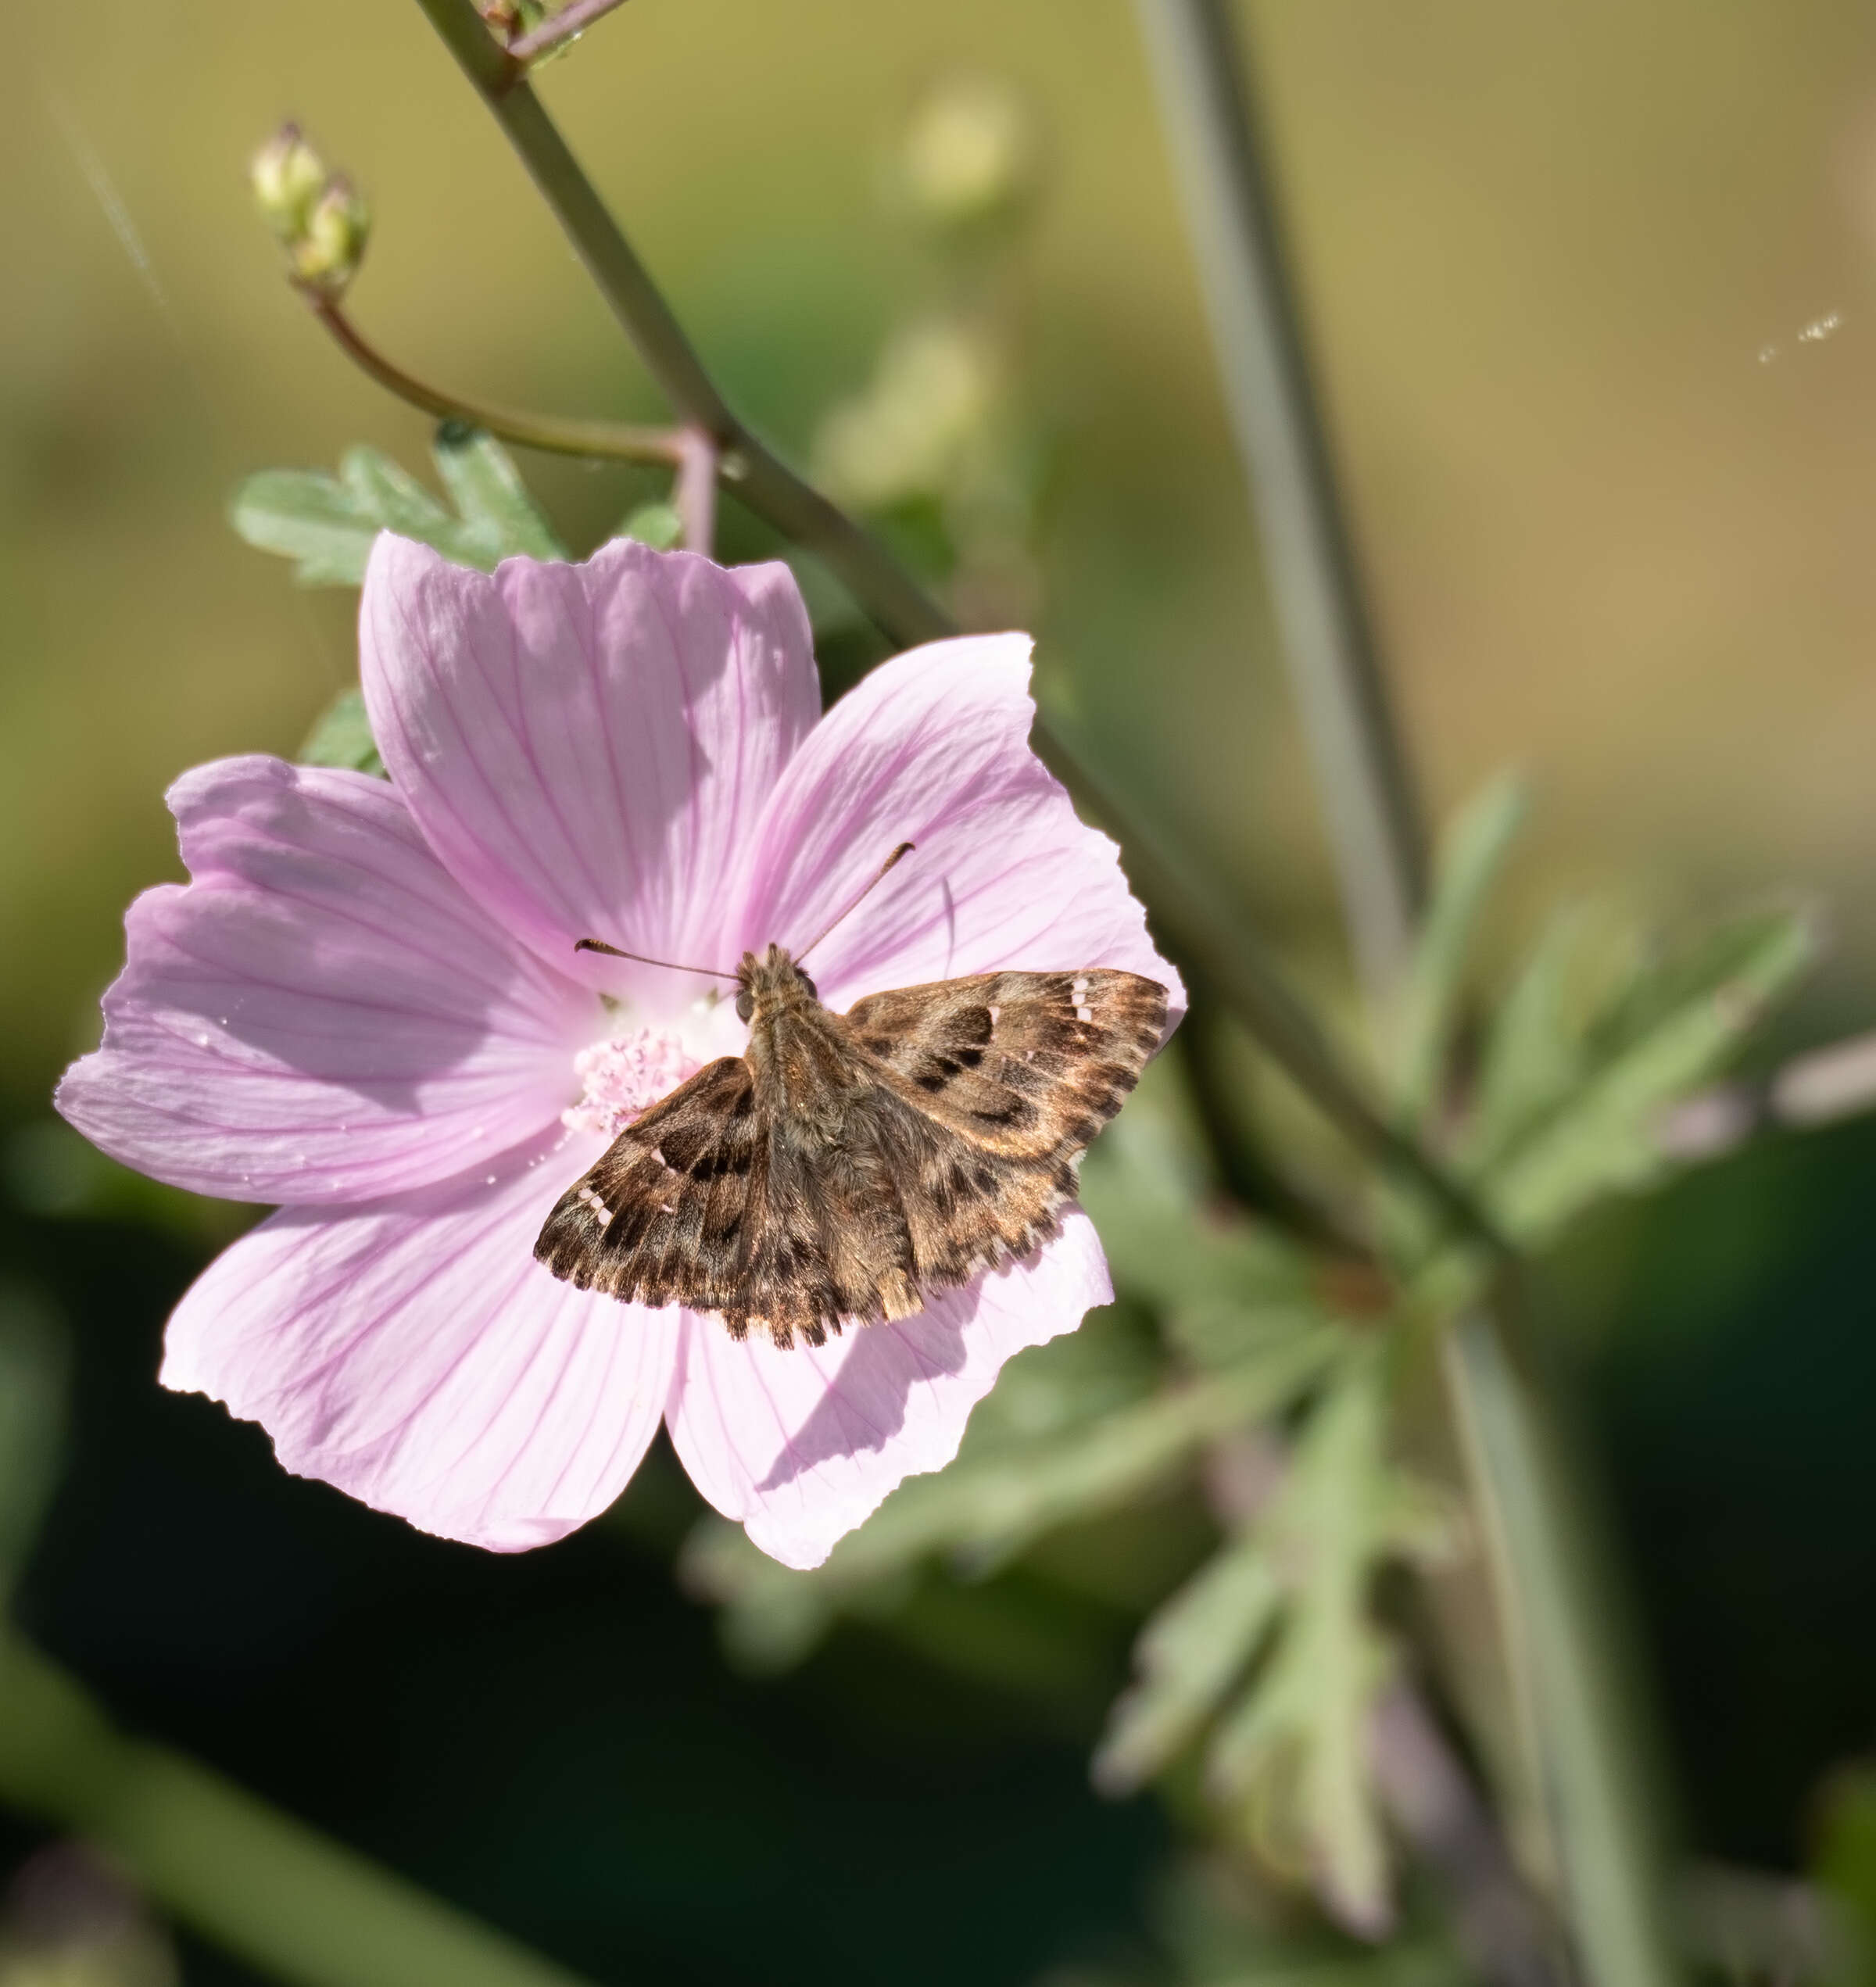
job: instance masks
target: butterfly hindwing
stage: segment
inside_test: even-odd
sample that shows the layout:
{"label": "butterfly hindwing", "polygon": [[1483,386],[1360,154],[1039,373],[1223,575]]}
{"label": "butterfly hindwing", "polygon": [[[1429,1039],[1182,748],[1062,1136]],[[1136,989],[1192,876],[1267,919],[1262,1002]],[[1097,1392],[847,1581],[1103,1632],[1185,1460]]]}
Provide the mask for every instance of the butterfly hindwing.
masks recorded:
{"label": "butterfly hindwing", "polygon": [[655,1305],[671,1301],[704,1304],[712,1291],[727,1299],[754,1242],[749,1218],[752,1185],[767,1162],[767,1135],[750,1065],[740,1058],[725,1058],[707,1065],[621,1133],[586,1174],[561,1197],[542,1229],[534,1253],[556,1273],[578,1286]]}
{"label": "butterfly hindwing", "polygon": [[593,1167],[560,1199],[545,1223],[534,1253],[559,1277],[626,1301],[718,1311],[739,1339],[754,1326],[786,1345],[797,1334],[815,1344],[844,1319],[906,1315],[918,1307],[908,1226],[892,1190],[891,1164],[872,1120],[861,1112],[835,1144],[764,1106],[748,1062],[726,1058],[706,1067],[620,1134]]}

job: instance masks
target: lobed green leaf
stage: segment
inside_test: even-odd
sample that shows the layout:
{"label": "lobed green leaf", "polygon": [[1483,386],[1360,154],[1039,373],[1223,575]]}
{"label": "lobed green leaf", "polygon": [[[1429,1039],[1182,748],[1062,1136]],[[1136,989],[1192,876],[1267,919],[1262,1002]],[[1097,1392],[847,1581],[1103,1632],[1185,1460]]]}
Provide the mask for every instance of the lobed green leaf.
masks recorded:
{"label": "lobed green leaf", "polygon": [[1092,1765],[1096,1785],[1108,1794],[1130,1792],[1168,1764],[1217,1709],[1232,1684],[1251,1663],[1277,1616],[1284,1592],[1261,1538],[1253,1530],[1232,1540],[1152,1616],[1135,1647],[1138,1680],[1115,1703]]}
{"label": "lobed green leaf", "polygon": [[682,520],[675,507],[667,502],[656,501],[640,505],[630,512],[619,526],[618,535],[638,541],[663,551],[681,546],[684,536]]}
{"label": "lobed green leaf", "polygon": [[514,555],[545,560],[564,560],[569,556],[523,482],[511,456],[492,435],[458,422],[447,421],[438,428],[432,453],[440,476],[460,514],[464,527],[485,553],[488,567]]}
{"label": "lobed green leaf", "polygon": [[362,513],[354,494],[335,478],[319,472],[277,470],[258,472],[242,482],[231,504],[230,521],[237,534],[250,545],[296,560],[295,577],[303,585],[359,585],[362,581],[377,523]]}
{"label": "lobed green leaf", "polygon": [[1560,1019],[1555,961],[1547,969],[1551,983],[1494,1052],[1523,1054],[1535,1067],[1488,1073],[1493,1116],[1481,1115],[1467,1159],[1490,1210],[1515,1241],[1539,1242],[1599,1195],[1645,1185],[1668,1168],[1655,1130],[1665,1108],[1721,1069],[1767,1008],[1810,965],[1817,951],[1813,921],[1800,911],[1773,911],[1732,921],[1685,951],[1634,974],[1614,999],[1573,1040]]}
{"label": "lobed green leaf", "polygon": [[686,1545],[681,1570],[693,1590],[725,1606],[724,1634],[739,1652],[797,1660],[840,1613],[879,1606],[881,1588],[933,1556],[946,1556],[971,1573],[990,1571],[1058,1525],[1119,1508],[1169,1479],[1199,1449],[1244,1423],[1273,1413],[1311,1387],[1343,1348],[1341,1334],[1319,1326],[1295,1334],[1261,1361],[1173,1388],[1157,1386],[1158,1367],[1122,1349],[1126,1337],[1113,1318],[1097,1314],[1078,1332],[1019,1355],[972,1417],[958,1459],[943,1472],[910,1478],[814,1572],[792,1573],[763,1559],[736,1530],[706,1520]]}
{"label": "lobed green leaf", "polygon": [[434,452],[438,470],[460,514],[454,514],[392,460],[362,444],[345,452],[337,478],[318,471],[270,469],[249,477],[230,504],[230,520],[237,533],[251,546],[295,560],[296,580],[306,585],[357,585],[362,582],[372,545],[380,531],[388,530],[431,546],[454,563],[487,571],[511,555],[560,560],[569,556],[528,492],[508,452],[488,435],[447,422],[439,431]]}
{"label": "lobed green leaf", "polygon": [[1402,1110],[1410,1122],[1420,1122],[1437,1102],[1460,1010],[1461,995],[1480,915],[1526,814],[1527,795],[1522,781],[1508,773],[1495,779],[1462,810],[1445,836],[1430,900],[1401,994],[1397,1032],[1397,1092]]}

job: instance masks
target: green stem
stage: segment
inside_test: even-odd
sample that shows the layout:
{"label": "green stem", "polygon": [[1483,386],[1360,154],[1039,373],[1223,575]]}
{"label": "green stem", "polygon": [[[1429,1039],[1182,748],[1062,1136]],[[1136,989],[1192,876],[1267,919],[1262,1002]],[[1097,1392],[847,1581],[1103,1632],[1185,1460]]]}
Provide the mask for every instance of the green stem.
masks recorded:
{"label": "green stem", "polygon": [[1488,1314],[1475,1311],[1455,1323],[1443,1348],[1447,1376],[1464,1440],[1508,1645],[1515,1651],[1514,1682],[1523,1693],[1516,1710],[1538,1773],[1568,1920],[1584,1971],[1598,1987],[1661,1987],[1679,1973],[1667,1915],[1672,1892],[1650,1796],[1645,1735],[1634,1727],[1634,1699],[1609,1637],[1597,1627],[1609,1614],[1588,1528],[1569,1491],[1533,1390],[1509,1356],[1500,1326]]}
{"label": "green stem", "polygon": [[118,1859],[151,1899],[189,1928],[292,1987],[584,1987],[579,1978],[287,1816],[177,1752],[122,1735],[81,1684],[12,1629],[0,1625],[0,1799],[81,1835]]}
{"label": "green stem", "polygon": [[1122,844],[1130,875],[1156,912],[1172,926],[1181,951],[1190,956],[1267,1052],[1349,1142],[1435,1215],[1442,1230],[1482,1246],[1496,1258],[1507,1255],[1507,1246],[1477,1205],[1419,1145],[1387,1119],[1350,1074],[1244,917],[1219,901],[1190,861],[1151,825],[1126,818],[1087,754],[1073,749],[1058,725],[1046,729],[1039,722],[1033,738],[1039,754],[1108,822]]}
{"label": "green stem", "polygon": [[[468,0],[417,1],[509,138],[609,306],[676,410],[721,451],[719,469],[752,510],[825,561],[890,637],[909,645],[956,633],[956,624],[877,542],[757,442],[732,413],[635,252],[530,88],[514,81],[512,66]],[[1132,850],[1149,857],[1184,938],[1212,956],[1216,977],[1246,1025],[1334,1124],[1430,1203],[1443,1223],[1479,1240],[1491,1230],[1465,1194],[1424,1152],[1390,1126],[1337,1064],[1242,919],[1229,915],[1195,879],[1200,871],[1163,829],[1144,830],[1128,817],[1065,739],[1039,720],[1033,739],[1038,751],[1077,793],[1096,793],[1112,828]]]}
{"label": "green stem", "polygon": [[509,55],[493,40],[470,0],[418,0],[423,9],[507,136],[601,293],[675,409],[721,451],[722,474],[753,507],[795,542],[818,555],[886,633],[908,645],[955,634],[956,624],[869,534],[786,467],[732,413],[691,347],[671,311],[526,81],[515,81]]}
{"label": "green stem", "polygon": [[1412,781],[1386,691],[1284,262],[1276,213],[1261,159],[1241,48],[1223,0],[1137,0],[1137,10],[1160,93],[1163,123],[1176,166],[1227,406],[1252,497],[1285,657],[1314,761],[1357,960],[1372,999],[1389,993],[1406,958],[1426,881],[1426,857]]}
{"label": "green stem", "polygon": [[498,408],[434,388],[396,366],[366,340],[335,302],[309,289],[305,294],[315,316],[341,347],[367,374],[392,393],[439,420],[458,419],[507,442],[546,452],[593,459],[669,464],[681,469],[696,456],[695,446],[682,430],[538,414]]}
{"label": "green stem", "polygon": [[[1136,0],[1183,194],[1227,401],[1255,502],[1284,646],[1328,814],[1352,948],[1377,1017],[1393,995],[1424,904],[1425,848],[1411,782],[1386,693],[1313,392],[1255,124],[1243,54],[1224,0]],[[1502,1652],[1538,1785],[1540,1815],[1554,1833],[1576,1947],[1594,1987],[1666,1987],[1677,1971],[1658,1910],[1667,1889],[1645,1777],[1635,1769],[1632,1703],[1602,1628],[1608,1609],[1583,1569],[1591,1554],[1545,1448],[1532,1400],[1505,1355],[1502,1319],[1480,1309],[1454,1324],[1444,1350],[1448,1388],[1473,1466],[1474,1492],[1498,1595]]]}

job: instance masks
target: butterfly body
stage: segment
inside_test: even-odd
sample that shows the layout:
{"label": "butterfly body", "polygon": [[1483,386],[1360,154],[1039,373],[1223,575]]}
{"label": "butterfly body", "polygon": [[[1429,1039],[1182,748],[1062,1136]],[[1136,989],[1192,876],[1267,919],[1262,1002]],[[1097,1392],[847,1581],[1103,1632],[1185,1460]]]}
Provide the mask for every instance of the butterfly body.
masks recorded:
{"label": "butterfly body", "polygon": [[1165,1030],[1166,993],[1157,983],[1122,971],[990,973],[868,996],[843,1016],[822,1005],[812,982],[785,949],[772,944],[761,957],[746,953],[738,972],[737,1011],[751,1027],[746,1054],[711,1063],[628,1126],[548,1216],[535,1253],[559,1277],[631,1301],[719,1312],[733,1337],[763,1330],[779,1345],[823,1343],[829,1331],[917,1312],[931,1296],[1026,1255],[1053,1234],[1076,1190],[1079,1156],[1131,1089]]}

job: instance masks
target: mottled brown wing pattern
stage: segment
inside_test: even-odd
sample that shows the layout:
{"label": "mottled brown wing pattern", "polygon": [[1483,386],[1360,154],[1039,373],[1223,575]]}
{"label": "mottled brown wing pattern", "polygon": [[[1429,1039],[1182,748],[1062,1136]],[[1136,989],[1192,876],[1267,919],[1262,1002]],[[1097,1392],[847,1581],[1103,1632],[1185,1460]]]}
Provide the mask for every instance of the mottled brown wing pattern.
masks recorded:
{"label": "mottled brown wing pattern", "polygon": [[1108,968],[1076,972],[999,972],[868,996],[843,1018],[860,1046],[890,1071],[897,1092],[925,1115],[998,1158],[1032,1160],[1079,1155],[1125,1101],[1164,1034],[1167,1008],[1165,988],[1139,976]]}
{"label": "mottled brown wing pattern", "polygon": [[768,1168],[768,1128],[758,1105],[752,1070],[742,1058],[725,1058],[707,1065],[622,1132],[592,1169],[560,1198],[543,1226],[534,1253],[557,1275],[582,1287],[655,1305],[676,1301],[717,1308],[734,1299],[739,1272],[757,1248],[752,1214]]}
{"label": "mottled brown wing pattern", "polygon": [[829,1330],[916,1312],[927,1298],[1025,1254],[1057,1232],[1083,1150],[1130,1090],[1164,1030],[1165,994],[1153,983],[1119,972],[993,974],[869,997],[842,1018],[811,1003],[772,1023],[771,1080],[739,1058],[712,1063],[627,1129],[548,1217],[535,1252],[558,1276],[624,1300],[720,1312],[733,1337],[764,1330],[780,1345],[823,1343]]}

